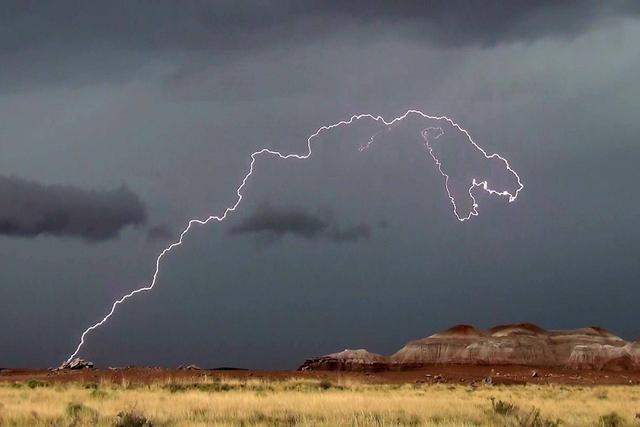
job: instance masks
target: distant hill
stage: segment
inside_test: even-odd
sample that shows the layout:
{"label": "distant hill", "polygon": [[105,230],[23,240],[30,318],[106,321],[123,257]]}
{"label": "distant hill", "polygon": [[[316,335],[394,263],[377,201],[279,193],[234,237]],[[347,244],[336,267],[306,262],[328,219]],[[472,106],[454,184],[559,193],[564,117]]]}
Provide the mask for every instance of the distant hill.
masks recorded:
{"label": "distant hill", "polygon": [[546,330],[536,325],[527,323],[494,326],[488,330],[478,329],[470,325],[458,325],[425,338],[412,341],[390,356],[384,356],[363,350],[348,350],[306,360],[300,370],[344,370],[353,371],[399,369],[409,369],[438,364],[483,365],[514,365],[560,367],[576,369],[615,370],[640,370],[640,342],[629,342],[599,327],[591,327],[569,330]]}

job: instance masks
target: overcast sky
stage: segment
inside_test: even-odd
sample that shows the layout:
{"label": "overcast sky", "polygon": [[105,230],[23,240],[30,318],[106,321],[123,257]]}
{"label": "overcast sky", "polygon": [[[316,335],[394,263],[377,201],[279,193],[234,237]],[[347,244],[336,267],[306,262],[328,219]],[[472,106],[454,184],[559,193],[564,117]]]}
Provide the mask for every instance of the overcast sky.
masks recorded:
{"label": "overcast sky", "polygon": [[[367,151],[357,149],[382,128],[369,120],[319,136],[313,156],[307,161],[260,160],[240,208],[225,222],[199,226],[162,263],[156,289],[122,304],[108,324],[89,335],[80,355],[101,365],[179,365],[294,368],[308,357],[354,347],[390,354],[407,342],[460,322],[483,327],[526,320],[550,329],[600,325],[627,339],[639,339],[638,312],[640,265],[638,183],[640,179],[640,82],[640,3],[633,1],[584,1],[453,1],[431,2],[321,1],[213,1],[3,2],[0,22],[0,366],[55,366],[72,353],[83,330],[104,316],[118,295],[149,283],[158,253],[179,235],[189,218],[218,214],[235,201],[235,191],[249,165],[251,152],[263,147],[304,154],[307,137],[319,127],[364,111],[392,118],[411,108],[455,119],[485,150],[506,156],[526,186],[514,203],[478,192],[479,216],[462,223],[456,219],[437,169],[419,137],[420,123],[411,122],[379,135]],[[479,170],[467,152],[438,147],[456,178]],[[454,141],[463,136],[445,132]]]}

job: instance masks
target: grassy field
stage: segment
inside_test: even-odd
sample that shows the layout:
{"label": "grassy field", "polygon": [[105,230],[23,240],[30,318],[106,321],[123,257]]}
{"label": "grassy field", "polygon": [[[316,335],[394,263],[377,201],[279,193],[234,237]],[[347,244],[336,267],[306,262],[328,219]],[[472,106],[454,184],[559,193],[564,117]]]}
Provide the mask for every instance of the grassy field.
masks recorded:
{"label": "grassy field", "polygon": [[473,388],[468,386],[439,384],[372,385],[346,380],[333,383],[317,380],[265,380],[205,379],[195,382],[168,381],[151,385],[96,383],[51,383],[40,381],[0,383],[0,426],[80,426],[84,425],[121,426],[147,425],[160,426],[406,426],[430,425],[445,426],[600,426],[607,427],[640,425],[636,415],[640,410],[640,386],[571,387],[558,385],[484,386]]}

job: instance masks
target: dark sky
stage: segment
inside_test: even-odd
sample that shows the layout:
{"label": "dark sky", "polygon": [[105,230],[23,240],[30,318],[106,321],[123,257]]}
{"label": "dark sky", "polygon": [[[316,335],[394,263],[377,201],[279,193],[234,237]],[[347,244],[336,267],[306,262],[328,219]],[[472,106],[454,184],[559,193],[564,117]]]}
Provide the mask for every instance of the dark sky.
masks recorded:
{"label": "dark sky", "polygon": [[[221,1],[3,2],[0,24],[0,366],[54,366],[72,353],[83,330],[103,317],[118,295],[149,283],[157,254],[178,235],[190,218],[217,214],[235,201],[235,191],[256,148],[269,147],[287,152],[305,152],[307,137],[319,127],[364,111],[392,118],[412,108],[453,118],[486,150],[507,156],[526,186],[515,202],[478,193],[479,216],[462,223],[455,218],[438,171],[419,139],[416,121],[380,134],[368,151],[356,149],[381,127],[368,120],[321,135],[309,161],[260,161],[241,206],[226,222],[194,227],[184,244],[163,261],[156,289],[122,304],[108,324],[90,334],[80,355],[102,365],[149,364],[294,368],[307,357],[351,347],[391,354],[406,342],[460,322],[484,326],[529,320],[549,329],[600,325],[628,339],[640,339],[637,317],[640,288],[639,202],[640,126],[640,7],[638,1],[577,1],[427,1],[385,2]],[[440,152],[457,178],[478,169],[463,151]]]}

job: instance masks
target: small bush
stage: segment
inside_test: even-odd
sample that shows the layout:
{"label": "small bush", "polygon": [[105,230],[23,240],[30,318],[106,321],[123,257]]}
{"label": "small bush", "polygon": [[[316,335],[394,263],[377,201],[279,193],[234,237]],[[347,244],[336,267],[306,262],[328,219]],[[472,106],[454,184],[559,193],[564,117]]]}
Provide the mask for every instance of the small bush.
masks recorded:
{"label": "small bush", "polygon": [[70,426],[87,425],[91,425],[95,424],[98,420],[99,414],[95,409],[87,407],[80,403],[72,402],[67,404],[65,412],[68,417],[71,418],[71,422]]}
{"label": "small bush", "polygon": [[331,389],[333,386],[333,385],[330,381],[326,380],[322,380],[318,385],[320,389],[325,390]]}
{"label": "small bush", "polygon": [[36,380],[30,380],[27,382],[27,386],[32,389],[43,387],[50,387],[51,383],[46,381]]}
{"label": "small bush", "polygon": [[560,419],[554,420],[550,420],[542,417],[538,408],[533,407],[529,413],[523,412],[518,418],[518,423],[520,427],[556,427],[560,426],[562,422]]}
{"label": "small bush", "polygon": [[400,414],[394,421],[394,425],[412,427],[419,426],[423,423],[420,417],[416,415],[410,415]]}
{"label": "small bush", "polygon": [[84,407],[85,406],[80,403],[69,402],[67,405],[65,412],[69,417],[73,418],[77,417]]}
{"label": "small bush", "polygon": [[163,386],[163,389],[169,390],[172,393],[182,392],[186,391],[195,390],[206,392],[225,392],[233,390],[237,388],[243,388],[245,385],[235,386],[230,384],[224,383],[215,382],[213,383],[170,383]]}
{"label": "small bush", "polygon": [[321,380],[317,385],[318,388],[322,390],[327,390],[331,389],[338,390],[344,390],[348,387],[346,387],[342,385],[335,384],[327,380]]}
{"label": "small bush", "polygon": [[606,390],[600,390],[595,393],[595,397],[601,400],[605,400],[608,399],[608,391]]}
{"label": "small bush", "polygon": [[207,408],[196,408],[189,410],[189,413],[188,417],[190,421],[202,422],[207,421],[208,413],[208,412]]}
{"label": "small bush", "polygon": [[615,412],[611,412],[611,413],[601,416],[598,421],[598,427],[621,427],[625,425],[625,420],[620,415]]}
{"label": "small bush", "polygon": [[93,389],[89,394],[91,398],[98,399],[103,399],[107,397],[108,395],[108,393],[106,391],[98,389]]}
{"label": "small bush", "polygon": [[437,425],[444,424],[446,420],[445,418],[439,415],[434,415],[429,418],[429,425]]}
{"label": "small bush", "polygon": [[[256,411],[246,420],[246,424],[253,425],[258,425],[279,426],[283,427],[292,426],[296,426],[300,421],[299,416],[294,414],[290,414],[286,413],[282,415],[269,415],[264,413],[260,411]],[[243,420],[240,425],[245,425],[245,420]]]}
{"label": "small bush", "polygon": [[129,410],[118,413],[114,422],[114,427],[152,427],[151,421],[147,419],[144,415],[135,410]]}
{"label": "small bush", "polygon": [[518,409],[516,405],[512,403],[501,400],[496,401],[492,396],[491,400],[493,412],[500,415],[505,416],[514,414]]}

